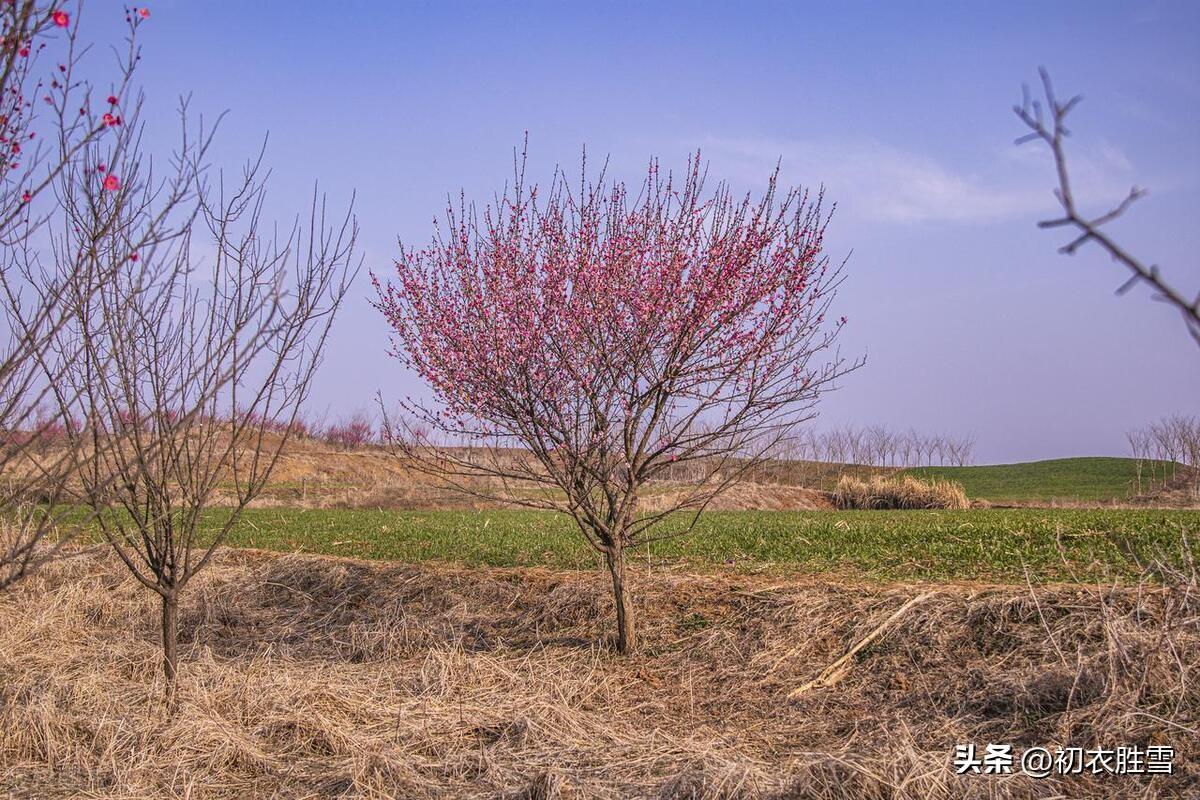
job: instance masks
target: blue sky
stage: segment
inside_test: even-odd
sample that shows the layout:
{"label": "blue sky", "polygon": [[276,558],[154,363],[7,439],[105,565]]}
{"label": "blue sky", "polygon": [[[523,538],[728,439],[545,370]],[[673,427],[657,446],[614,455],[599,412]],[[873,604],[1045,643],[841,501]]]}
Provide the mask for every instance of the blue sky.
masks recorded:
{"label": "blue sky", "polygon": [[[336,202],[356,196],[367,268],[388,274],[398,238],[423,244],[449,192],[487,201],[511,174],[513,149],[529,131],[531,173],[545,176],[556,164],[577,165],[584,144],[592,158],[610,157],[610,175],[635,180],[652,155],[677,168],[699,147],[712,175],[745,190],[761,187],[777,159],[786,183],[825,187],[838,206],[828,242],[832,258],[850,257],[839,306],[851,320],[842,344],[847,355],[866,354],[868,364],[825,401],[822,424],[876,423],[977,436],[977,459],[989,462],[1125,452],[1124,431],[1171,412],[1200,413],[1200,353],[1174,314],[1140,290],[1114,297],[1125,275],[1094,250],[1067,259],[1054,252],[1063,239],[1034,225],[1053,210],[1051,165],[1043,148],[1012,146],[1021,129],[1010,108],[1045,63],[1063,93],[1084,93],[1070,150],[1084,206],[1100,210],[1136,184],[1152,192],[1114,231],[1186,289],[1200,291],[1200,226],[1194,224],[1200,198],[1200,4],[1183,2],[927,3],[543,3],[241,2],[158,0],[144,31],[142,72],[151,142],[170,143],[176,99],[190,93],[195,111],[226,111],[215,163],[233,170],[269,133],[272,209],[283,220],[297,213],[316,179]],[[417,386],[387,354],[387,328],[367,302],[370,286],[363,274],[336,328],[311,404],[318,413],[371,409],[376,390],[397,398]],[[120,14],[96,1],[85,9],[87,35],[100,42],[117,32]]]}

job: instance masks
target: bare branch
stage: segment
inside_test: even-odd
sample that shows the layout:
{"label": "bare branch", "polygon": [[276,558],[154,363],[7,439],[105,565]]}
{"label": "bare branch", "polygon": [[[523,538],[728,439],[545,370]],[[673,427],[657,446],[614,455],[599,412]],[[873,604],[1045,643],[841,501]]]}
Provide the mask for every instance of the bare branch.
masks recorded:
{"label": "bare branch", "polygon": [[1046,228],[1073,226],[1079,234],[1059,250],[1070,256],[1086,243],[1093,242],[1107,252],[1112,259],[1129,270],[1133,275],[1116,291],[1121,295],[1138,283],[1149,284],[1154,290],[1156,299],[1171,305],[1180,313],[1190,334],[1200,345],[1200,294],[1190,300],[1178,289],[1167,283],[1156,266],[1147,265],[1118,244],[1101,228],[1122,216],[1136,201],[1145,196],[1145,191],[1134,186],[1125,198],[1110,211],[1089,219],[1078,210],[1071,186],[1064,141],[1071,133],[1064,123],[1068,115],[1083,98],[1076,96],[1064,102],[1058,101],[1048,71],[1043,67],[1039,70],[1049,121],[1040,102],[1032,99],[1028,87],[1023,87],[1023,102],[1013,108],[1017,116],[1032,131],[1016,139],[1017,144],[1040,140],[1046,143],[1052,153],[1058,178],[1055,194],[1064,212],[1064,217],[1039,222],[1039,227]]}

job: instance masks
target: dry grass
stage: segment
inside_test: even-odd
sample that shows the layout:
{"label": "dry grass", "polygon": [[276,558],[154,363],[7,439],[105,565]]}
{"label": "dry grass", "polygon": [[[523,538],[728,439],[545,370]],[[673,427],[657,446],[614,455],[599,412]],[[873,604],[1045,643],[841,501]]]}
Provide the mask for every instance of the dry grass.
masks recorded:
{"label": "dry grass", "polygon": [[[1183,796],[1196,788],[1200,719],[1200,602],[1194,577],[1171,588],[850,585],[816,580],[767,585],[765,578],[637,572],[633,578],[646,652],[625,660],[608,651],[609,597],[601,576],[553,571],[417,567],[228,551],[189,591],[182,616],[182,706],[172,722],[163,719],[153,598],[106,555],[92,553],[55,564],[0,599],[0,790],[22,797],[171,797],[868,798]],[[1176,776],[1030,779],[954,775],[949,763],[953,746],[960,742],[1095,746],[1162,743],[1178,747]],[[857,654],[840,682],[787,699],[910,599],[933,590]]]}
{"label": "dry grass", "polygon": [[968,509],[971,504],[961,484],[953,481],[936,479],[923,480],[910,476],[891,477],[877,476],[862,480],[843,475],[833,492],[833,503],[839,509]]}

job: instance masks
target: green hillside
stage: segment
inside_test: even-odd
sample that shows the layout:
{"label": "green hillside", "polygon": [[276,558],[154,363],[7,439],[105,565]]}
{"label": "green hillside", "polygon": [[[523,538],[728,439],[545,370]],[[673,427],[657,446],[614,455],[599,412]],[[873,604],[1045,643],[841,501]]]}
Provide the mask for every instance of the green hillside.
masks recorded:
{"label": "green hillside", "polygon": [[[997,502],[1023,501],[1028,502],[1060,500],[1097,501],[1128,498],[1135,491],[1137,478],[1137,460],[1129,458],[1103,457],[1082,457],[1011,464],[958,467],[934,467],[905,470],[904,474],[954,480],[960,482],[970,497]],[[1162,466],[1157,468],[1161,475]]]}

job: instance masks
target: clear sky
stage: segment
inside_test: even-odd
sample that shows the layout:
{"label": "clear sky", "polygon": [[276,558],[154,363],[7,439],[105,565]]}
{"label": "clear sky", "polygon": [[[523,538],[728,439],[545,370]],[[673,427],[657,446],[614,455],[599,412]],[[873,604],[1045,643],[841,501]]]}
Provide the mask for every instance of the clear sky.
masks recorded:
{"label": "clear sky", "polygon": [[[1126,276],[1097,251],[1057,256],[1060,235],[1036,229],[1035,220],[1054,212],[1049,154],[1037,145],[1013,146],[1022,129],[1010,108],[1044,63],[1064,93],[1084,93],[1070,150],[1084,207],[1101,211],[1136,183],[1152,193],[1113,230],[1185,289],[1200,291],[1200,4],[1192,2],[569,3],[565,2],[465,3],[155,0],[142,42],[151,140],[167,143],[173,133],[172,108],[183,93],[206,115],[227,110],[215,161],[234,169],[267,135],[273,210],[283,219],[301,210],[315,180],[339,203],[355,191],[367,268],[389,274],[398,238],[424,244],[449,192],[487,201],[511,174],[513,149],[529,131],[531,173],[544,176],[558,163],[574,167],[585,144],[591,158],[610,157],[610,175],[636,180],[651,155],[678,169],[699,148],[711,174],[746,190],[760,187],[779,158],[785,183],[825,187],[838,206],[828,242],[832,258],[850,257],[839,307],[851,319],[842,344],[847,355],[866,353],[867,365],[824,402],[822,424],[859,423],[977,435],[977,460],[995,462],[1077,455],[1126,454],[1124,432],[1167,413],[1200,413],[1200,353],[1176,316],[1141,289],[1119,299],[1113,292]],[[363,274],[337,326],[311,403],[317,413],[371,409],[377,389],[394,398],[416,390],[415,380],[386,355],[387,327],[367,302],[371,287]],[[119,12],[110,0],[95,0],[85,8],[85,32],[98,42],[118,32]]]}

